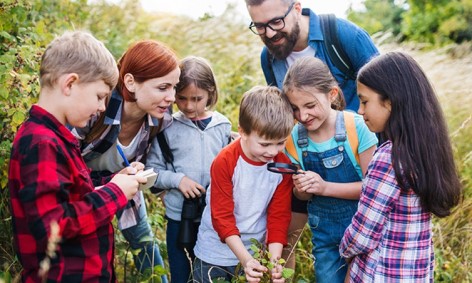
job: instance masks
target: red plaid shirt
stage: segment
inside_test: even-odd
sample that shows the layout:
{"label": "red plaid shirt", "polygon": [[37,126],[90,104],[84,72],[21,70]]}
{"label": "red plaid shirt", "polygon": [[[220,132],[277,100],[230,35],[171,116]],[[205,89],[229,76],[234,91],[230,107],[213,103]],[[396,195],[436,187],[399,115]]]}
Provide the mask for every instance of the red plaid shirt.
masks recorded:
{"label": "red plaid shirt", "polygon": [[30,117],[20,128],[13,143],[9,171],[9,186],[15,249],[20,262],[23,267],[22,278],[23,282],[40,282],[38,275],[39,263],[45,258],[51,221],[59,223],[61,240],[57,246],[56,257],[51,259],[51,264],[47,277],[47,282],[116,282],[113,268],[114,238],[113,228],[111,222],[117,210],[124,208],[128,200],[116,184],[109,183],[101,189],[95,190],[87,168],[82,158],[78,142],[68,129],[50,114],[38,106],[33,106],[30,111]]}

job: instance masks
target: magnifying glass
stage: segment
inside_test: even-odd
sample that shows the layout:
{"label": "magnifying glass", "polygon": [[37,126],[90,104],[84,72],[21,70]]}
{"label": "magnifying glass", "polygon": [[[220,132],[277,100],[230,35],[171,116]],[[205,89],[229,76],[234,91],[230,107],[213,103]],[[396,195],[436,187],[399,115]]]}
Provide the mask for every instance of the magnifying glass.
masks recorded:
{"label": "magnifying glass", "polygon": [[288,174],[299,174],[298,169],[298,167],[292,164],[286,163],[279,163],[273,162],[267,164],[267,170],[268,170],[275,173]]}

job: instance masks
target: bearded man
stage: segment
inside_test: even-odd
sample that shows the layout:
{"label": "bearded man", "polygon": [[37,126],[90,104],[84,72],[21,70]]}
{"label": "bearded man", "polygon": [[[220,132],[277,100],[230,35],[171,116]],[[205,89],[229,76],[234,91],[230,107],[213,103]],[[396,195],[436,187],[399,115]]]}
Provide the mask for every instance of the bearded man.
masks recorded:
{"label": "bearded man", "polygon": [[[252,20],[250,27],[251,31],[260,37],[265,46],[261,54],[261,63],[267,84],[282,88],[283,80],[289,66],[298,58],[308,56],[315,56],[327,64],[342,90],[346,101],[346,108],[357,113],[359,105],[356,88],[355,77],[349,77],[336,66],[330,57],[324,43],[325,36],[322,31],[319,16],[309,9],[302,9],[300,2],[291,0],[246,0],[247,9]],[[355,75],[362,66],[379,53],[368,33],[351,22],[336,17],[337,36],[340,46],[348,57]],[[269,56],[265,55],[268,50]]]}

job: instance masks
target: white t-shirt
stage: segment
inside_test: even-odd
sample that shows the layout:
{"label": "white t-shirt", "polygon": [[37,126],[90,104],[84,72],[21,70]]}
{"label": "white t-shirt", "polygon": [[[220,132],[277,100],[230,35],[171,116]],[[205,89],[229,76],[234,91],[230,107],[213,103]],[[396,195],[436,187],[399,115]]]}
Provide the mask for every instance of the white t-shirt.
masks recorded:
{"label": "white t-shirt", "polygon": [[124,168],[123,164],[124,160],[118,152],[116,145],[120,145],[127,159],[128,160],[132,160],[136,155],[138,144],[138,138],[143,130],[144,126],[143,125],[128,146],[124,146],[119,142],[119,138],[105,153],[103,153],[100,157],[93,160],[87,162],[87,166],[96,171],[100,171],[107,170],[113,173],[118,171]]}
{"label": "white t-shirt", "polygon": [[286,65],[288,69],[294,62],[300,58],[305,57],[314,57],[317,51],[310,46],[307,46],[304,50],[300,51],[292,51],[286,59]]}

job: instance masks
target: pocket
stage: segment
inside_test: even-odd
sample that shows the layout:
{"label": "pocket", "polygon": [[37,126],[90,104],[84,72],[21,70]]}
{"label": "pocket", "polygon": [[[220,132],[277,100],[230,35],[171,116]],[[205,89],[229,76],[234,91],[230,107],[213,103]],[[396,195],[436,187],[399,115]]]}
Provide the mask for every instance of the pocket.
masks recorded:
{"label": "pocket", "polygon": [[329,169],[334,168],[338,166],[343,162],[343,157],[344,159],[343,153],[340,153],[333,156],[325,158],[322,159],[324,167]]}

